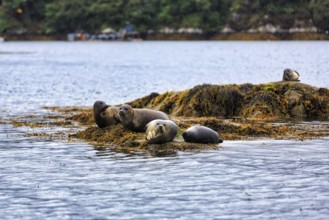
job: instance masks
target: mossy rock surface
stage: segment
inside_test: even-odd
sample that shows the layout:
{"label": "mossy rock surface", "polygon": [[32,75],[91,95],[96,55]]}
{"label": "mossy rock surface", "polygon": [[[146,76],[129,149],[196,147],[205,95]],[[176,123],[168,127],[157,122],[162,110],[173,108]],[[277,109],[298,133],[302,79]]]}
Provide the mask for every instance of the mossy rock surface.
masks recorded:
{"label": "mossy rock surface", "polygon": [[[181,137],[177,136],[174,141],[164,144],[148,144],[146,140],[145,133],[139,133],[125,130],[123,126],[120,123],[119,125],[115,125],[104,128],[99,128],[95,126],[92,126],[85,129],[69,136],[70,140],[78,139],[79,140],[83,140],[87,142],[95,145],[99,148],[110,148],[126,150],[133,151],[141,151],[145,150],[155,152],[173,152],[191,150],[216,149],[220,146],[216,144],[205,144],[187,143],[183,141]],[[182,131],[178,133],[182,134]]]}
{"label": "mossy rock surface", "polygon": [[329,93],[327,88],[319,88],[298,82],[280,82],[282,81],[265,84],[261,84],[255,85],[251,84],[231,85],[213,85],[207,84],[195,86],[193,89],[177,92],[167,92],[156,96],[152,94],[148,96],[129,102],[132,106],[149,108],[161,110],[172,116],[197,117],[207,116],[208,117],[222,117],[226,118],[237,117],[243,117],[257,119],[272,119],[293,118],[297,117],[308,118],[320,117],[324,118],[329,116]]}
{"label": "mossy rock surface", "polygon": [[[238,85],[211,85],[207,84],[196,86],[190,90],[166,92],[162,94],[154,93],[128,103],[137,108],[149,108],[166,112],[174,122],[178,125],[180,129],[174,141],[166,144],[158,145],[149,145],[145,139],[145,133],[138,133],[125,130],[121,124],[105,128],[98,128],[94,121],[92,107],[44,107],[50,114],[37,116],[33,115],[6,120],[0,123],[9,123],[15,126],[27,126],[35,129],[45,127],[51,132],[32,132],[25,135],[36,139],[51,140],[57,139],[65,141],[85,141],[92,144],[98,149],[110,148],[121,151],[141,151],[156,152],[165,154],[189,150],[195,151],[209,149],[218,149],[220,145],[194,144],[184,142],[182,135],[185,129],[196,124],[204,125],[216,131],[224,141],[229,140],[246,140],[266,138],[281,139],[303,139],[329,136],[329,123],[316,124],[294,123],[287,121],[296,118],[321,118],[328,122],[329,104],[329,90],[325,88],[320,88],[297,82],[275,82],[264,84],[254,85],[249,83]],[[52,127],[58,127],[69,129],[69,132],[62,131],[54,132]]]}

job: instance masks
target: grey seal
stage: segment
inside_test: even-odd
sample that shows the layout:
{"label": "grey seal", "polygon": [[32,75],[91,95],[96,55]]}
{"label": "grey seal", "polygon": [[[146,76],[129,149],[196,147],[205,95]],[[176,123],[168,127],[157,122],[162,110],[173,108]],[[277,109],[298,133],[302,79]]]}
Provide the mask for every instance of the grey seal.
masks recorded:
{"label": "grey seal", "polygon": [[161,144],[165,143],[170,142],[174,139],[177,134],[178,130],[178,126],[173,122],[174,121],[168,120],[157,119],[150,122],[146,125],[146,140],[147,138],[149,144]]}
{"label": "grey seal", "polygon": [[221,143],[224,141],[223,140],[219,138],[219,136],[217,132],[207,127],[199,125],[196,125],[189,128],[185,131],[184,131],[182,135],[184,139],[186,142],[199,143],[206,143],[204,144],[213,143]]}
{"label": "grey seal", "polygon": [[300,81],[299,78],[300,76],[298,72],[294,70],[288,68],[284,70],[283,75],[283,79],[281,80],[286,81]]}
{"label": "grey seal", "polygon": [[133,108],[129,105],[127,104],[123,104],[119,109],[119,115],[121,122],[124,126],[127,129],[133,131],[140,132],[144,132],[146,129],[146,125],[150,122],[156,119],[170,120],[169,119],[169,117],[163,112],[149,109],[145,109]]}
{"label": "grey seal", "polygon": [[99,128],[103,128],[107,126],[114,125],[120,123],[119,112],[119,108],[117,107],[112,107],[106,104],[105,102],[101,101],[96,101],[93,106],[94,118],[95,122],[98,126]]}

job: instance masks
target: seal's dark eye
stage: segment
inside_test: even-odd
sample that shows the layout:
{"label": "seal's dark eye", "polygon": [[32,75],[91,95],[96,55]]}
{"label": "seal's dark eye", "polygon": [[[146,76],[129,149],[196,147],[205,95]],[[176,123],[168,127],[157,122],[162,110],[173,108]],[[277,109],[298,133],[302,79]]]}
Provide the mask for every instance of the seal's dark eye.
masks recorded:
{"label": "seal's dark eye", "polygon": [[163,124],[163,126],[166,126],[166,124]]}

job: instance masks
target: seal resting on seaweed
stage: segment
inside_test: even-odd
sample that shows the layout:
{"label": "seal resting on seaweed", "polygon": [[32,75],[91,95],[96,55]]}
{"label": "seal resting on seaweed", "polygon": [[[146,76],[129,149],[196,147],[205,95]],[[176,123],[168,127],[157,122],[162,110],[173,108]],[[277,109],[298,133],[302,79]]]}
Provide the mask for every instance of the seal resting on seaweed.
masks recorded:
{"label": "seal resting on seaweed", "polygon": [[125,128],[132,131],[141,132],[145,131],[146,127],[147,124],[152,121],[156,119],[170,120],[169,119],[169,118],[164,112],[148,109],[143,109],[133,108],[129,105],[127,104],[123,104],[119,109],[119,115],[121,123],[123,124]]}
{"label": "seal resting on seaweed", "polygon": [[196,125],[189,128],[185,131],[184,131],[182,135],[184,139],[186,142],[199,143],[206,143],[204,144],[213,143],[222,143],[223,141],[224,140],[220,139],[217,132],[207,127],[199,125]]}
{"label": "seal resting on seaweed", "polygon": [[284,70],[283,75],[283,79],[281,80],[286,81],[300,81],[299,78],[300,76],[298,72],[294,70],[292,70],[288,68]]}
{"label": "seal resting on seaweed", "polygon": [[165,143],[170,142],[174,139],[177,134],[178,130],[178,126],[173,122],[174,121],[168,120],[157,119],[150,122],[146,125],[146,140],[147,138],[149,144],[161,144]]}
{"label": "seal resting on seaweed", "polygon": [[102,128],[111,125],[115,125],[119,123],[120,123],[119,113],[119,109],[116,107],[112,107],[106,104],[105,102],[101,101],[96,101],[93,106],[94,118],[96,124],[97,124],[99,128]]}

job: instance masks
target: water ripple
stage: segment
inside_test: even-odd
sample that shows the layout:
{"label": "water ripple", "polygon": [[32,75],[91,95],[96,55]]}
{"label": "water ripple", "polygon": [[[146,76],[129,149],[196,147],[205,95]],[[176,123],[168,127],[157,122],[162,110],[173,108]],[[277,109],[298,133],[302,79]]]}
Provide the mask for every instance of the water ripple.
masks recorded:
{"label": "water ripple", "polygon": [[[179,42],[109,43],[16,43],[1,43],[1,51],[11,52],[1,54],[0,101],[1,105],[0,142],[0,211],[1,219],[210,219],[327,219],[329,215],[329,138],[306,141],[276,140],[252,141],[225,141],[218,150],[193,153],[177,153],[158,157],[142,152],[118,152],[111,150],[98,151],[88,144],[80,143],[66,143],[55,141],[37,141],[23,136],[33,130],[26,127],[14,127],[6,122],[6,118],[49,113],[39,106],[54,105],[82,105],[91,106],[94,101],[100,99],[112,104],[122,103],[150,93],[190,88],[197,84],[208,83],[261,83],[280,80],[283,68],[289,67],[298,69],[302,74],[302,82],[328,87],[328,76],[320,73],[329,72],[327,63],[329,43],[325,42],[249,42]],[[28,54],[18,54],[19,51],[32,51]]]}

